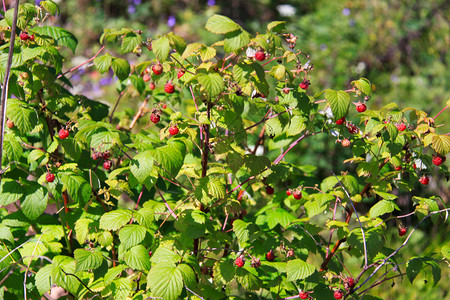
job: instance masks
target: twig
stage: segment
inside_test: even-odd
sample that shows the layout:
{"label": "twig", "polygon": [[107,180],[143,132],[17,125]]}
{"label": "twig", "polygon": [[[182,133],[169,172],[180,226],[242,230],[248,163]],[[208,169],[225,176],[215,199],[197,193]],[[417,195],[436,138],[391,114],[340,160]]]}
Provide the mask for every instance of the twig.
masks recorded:
{"label": "twig", "polygon": [[434,120],[443,112],[448,108],[450,107],[447,105],[442,109],[442,110],[433,117],[433,121]]}
{"label": "twig", "polygon": [[[19,0],[16,0],[14,4],[14,11],[10,42],[8,56],[5,72],[0,102],[1,108],[0,133],[0,170],[1,168],[1,163],[3,159],[3,150],[4,136],[6,117],[6,111],[9,83],[10,74],[11,70],[15,39],[18,13]],[[4,176],[0,176],[0,184],[2,177]],[[5,4],[3,1],[4,6],[5,8]],[[6,9],[5,12],[6,15]]]}
{"label": "twig", "polygon": [[110,116],[109,121],[111,125],[113,117],[113,116],[118,105],[120,100],[124,93],[124,91],[123,91],[121,92],[120,92],[119,96],[113,109]]}
{"label": "twig", "polygon": [[185,285],[184,285],[187,290],[197,297],[202,300],[204,300],[204,298],[202,298],[202,297],[191,290]]}
{"label": "twig", "polygon": [[70,72],[77,70],[77,69],[86,64],[94,60],[100,53],[105,47],[105,45],[103,45],[99,50],[93,57],[81,64],[57,76],[57,80],[58,79]]}
{"label": "twig", "polygon": [[79,277],[74,274],[65,272],[61,267],[60,269],[64,274],[68,276],[72,276],[76,278],[84,287],[92,293],[96,293],[88,287]]}
{"label": "twig", "polygon": [[17,250],[27,243],[31,241],[34,237],[33,237],[29,239],[25,242],[15,248],[10,252],[6,255],[0,259],[0,263],[8,257]]}
{"label": "twig", "polygon": [[[31,259],[26,268],[24,275],[23,287],[24,291],[24,299],[27,299],[27,289],[26,284],[28,272],[32,261],[34,260],[32,259]],[[34,256],[34,254],[36,251],[37,247],[40,242],[40,241],[43,236],[44,232],[42,232],[42,233],[39,237],[37,242],[36,243],[32,253],[32,256]]]}
{"label": "twig", "polygon": [[163,196],[159,189],[155,186],[155,188],[158,193],[161,197],[165,204],[165,205],[168,209],[171,215],[177,220],[178,220],[178,217],[170,207],[169,205]]}
{"label": "twig", "polygon": [[[144,109],[148,102],[148,98],[145,98],[144,102],[143,102],[135,116],[132,121],[130,125],[130,130],[134,127],[136,123],[143,113]],[[114,109],[115,110],[117,106],[118,100]],[[112,119],[112,115],[111,114],[110,123],[112,122],[111,117]],[[113,112],[114,114],[114,111]]]}

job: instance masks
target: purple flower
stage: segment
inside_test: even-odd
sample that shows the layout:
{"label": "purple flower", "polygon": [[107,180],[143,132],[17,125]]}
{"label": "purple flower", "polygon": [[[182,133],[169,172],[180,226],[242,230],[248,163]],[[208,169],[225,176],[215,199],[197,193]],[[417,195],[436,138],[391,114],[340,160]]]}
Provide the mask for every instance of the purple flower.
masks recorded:
{"label": "purple flower", "polygon": [[173,27],[176,23],[176,18],[172,15],[171,14],[168,18],[167,22],[167,26],[169,27]]}
{"label": "purple flower", "polygon": [[350,11],[351,12],[349,8],[345,8],[342,10],[342,14],[346,16],[350,15]]}
{"label": "purple flower", "polygon": [[215,0],[208,0],[207,3],[208,6],[214,6],[215,4]]}
{"label": "purple flower", "polygon": [[38,5],[40,5],[41,0],[35,0],[35,4]]}
{"label": "purple flower", "polygon": [[141,0],[133,0],[134,5],[137,5],[141,4]]}
{"label": "purple flower", "polygon": [[136,11],[136,7],[133,5],[129,5],[128,8],[128,13],[131,15],[135,13]]}

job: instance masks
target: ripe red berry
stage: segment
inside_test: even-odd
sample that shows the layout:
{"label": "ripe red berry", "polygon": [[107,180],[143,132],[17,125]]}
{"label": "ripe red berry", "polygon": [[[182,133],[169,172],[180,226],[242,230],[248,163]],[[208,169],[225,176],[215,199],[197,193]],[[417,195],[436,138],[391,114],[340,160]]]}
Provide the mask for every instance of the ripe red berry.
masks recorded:
{"label": "ripe red berry", "polygon": [[177,126],[175,124],[173,127],[172,125],[169,129],[169,131],[170,135],[174,136],[174,135],[178,134],[179,130]]}
{"label": "ripe red berry", "polygon": [[143,81],[146,82],[150,81],[151,77],[149,74],[145,74],[144,76],[143,74]]}
{"label": "ripe red berry", "polygon": [[335,122],[337,125],[341,125],[345,123],[346,120],[345,117],[342,117],[342,118],[335,121]]}
{"label": "ripe red berry", "polygon": [[93,152],[92,154],[92,158],[95,160],[99,159],[101,156],[102,155],[98,152]]}
{"label": "ripe red berry", "polygon": [[365,104],[364,103],[360,103],[356,105],[356,110],[361,113],[365,111],[366,111],[367,108]]}
{"label": "ripe red berry", "polygon": [[349,289],[351,289],[355,287],[356,283],[355,281],[352,277],[348,277],[347,280],[347,284]]}
{"label": "ripe red berry", "polygon": [[112,161],[108,160],[107,160],[105,161],[104,161],[103,165],[104,169],[108,170],[110,169],[112,165]]}
{"label": "ripe red berry", "polygon": [[265,52],[260,50],[261,51],[257,51],[254,56],[256,60],[260,61],[264,61],[266,58]]}
{"label": "ripe red berry", "polygon": [[66,139],[69,135],[69,131],[66,129],[62,128],[61,130],[60,128],[59,134],[59,138],[62,139]]}
{"label": "ripe red berry", "polygon": [[150,119],[153,123],[158,123],[160,120],[160,116],[157,114],[151,114]]}
{"label": "ripe red berry", "polygon": [[266,258],[267,260],[272,262],[273,260],[274,262],[275,256],[275,255],[273,251],[274,250],[270,250],[267,254],[266,252]]}
{"label": "ripe red berry", "polygon": [[177,78],[180,79],[185,73],[185,71],[183,70],[179,70],[177,74]]}
{"label": "ripe red berry", "polygon": [[343,147],[349,147],[351,144],[350,140],[346,138],[341,142],[341,143]]}
{"label": "ripe red berry", "polygon": [[302,194],[301,191],[294,191],[293,196],[294,198],[298,200],[302,198]]}
{"label": "ripe red berry", "polygon": [[55,175],[51,173],[47,173],[46,177],[46,181],[49,182],[53,182],[55,179]]}
{"label": "ripe red berry", "polygon": [[151,250],[148,252],[148,253],[150,257],[152,257],[152,253],[153,254]]}
{"label": "ripe red berry", "polygon": [[35,37],[33,33],[31,36],[29,36],[30,41],[34,41],[35,39]]}
{"label": "ripe red berry", "polygon": [[428,185],[429,181],[429,178],[428,177],[424,175],[425,176],[422,176],[419,180],[420,183],[424,185]]}
{"label": "ripe red berry", "polygon": [[399,236],[403,236],[405,235],[407,231],[406,227],[401,227],[397,230],[399,231]]}
{"label": "ripe red berry", "polygon": [[274,188],[270,186],[266,186],[266,190],[267,194],[272,195],[274,192]]}
{"label": "ripe red berry", "polygon": [[397,171],[400,171],[402,168],[402,166],[396,166],[393,168]]}
{"label": "ripe red berry", "polygon": [[401,124],[397,124],[396,126],[398,130],[399,131],[404,131],[406,129],[406,125],[402,123]]}
{"label": "ripe red berry", "polygon": [[417,166],[414,162],[413,167],[414,170],[415,168],[416,170]]}
{"label": "ripe red berry", "polygon": [[307,90],[310,84],[310,81],[306,79],[304,79],[299,85],[300,88],[304,90]]}
{"label": "ripe red berry", "polygon": [[445,161],[445,157],[437,156],[433,156],[432,162],[437,166],[439,166]]}
{"label": "ripe red berry", "polygon": [[7,127],[10,129],[12,129],[15,125],[13,121],[9,119],[8,119],[6,123]]}
{"label": "ripe red berry", "polygon": [[21,32],[19,36],[21,40],[24,40],[22,41],[29,39],[29,35],[25,32]]}
{"label": "ripe red berry", "polygon": [[160,75],[163,71],[163,67],[162,65],[158,63],[158,64],[152,66],[152,70],[155,75]]}
{"label": "ripe red berry", "polygon": [[174,93],[174,86],[170,81],[166,83],[164,87],[165,92],[170,94]]}
{"label": "ripe red berry", "polygon": [[290,196],[292,193],[290,189],[286,191],[287,196]]}
{"label": "ripe red berry", "polygon": [[107,151],[102,153],[101,152],[101,157],[105,160],[109,159],[111,155],[109,151]]}
{"label": "ripe red berry", "polygon": [[241,257],[236,258],[235,263],[236,266],[241,268],[242,267],[244,266],[245,262],[244,258],[240,256]]}
{"label": "ripe red berry", "polygon": [[338,300],[341,299],[342,299],[343,295],[343,293],[339,290],[335,291],[334,292],[334,298]]}
{"label": "ripe red berry", "polygon": [[167,107],[166,103],[165,105],[164,103],[162,106],[163,109],[166,109]]}
{"label": "ripe red berry", "polygon": [[300,299],[308,299],[309,296],[307,292],[303,291],[302,290],[299,294]]}
{"label": "ripe red berry", "polygon": [[154,88],[156,87],[154,82],[150,82],[149,84],[149,88],[152,90],[156,89]]}

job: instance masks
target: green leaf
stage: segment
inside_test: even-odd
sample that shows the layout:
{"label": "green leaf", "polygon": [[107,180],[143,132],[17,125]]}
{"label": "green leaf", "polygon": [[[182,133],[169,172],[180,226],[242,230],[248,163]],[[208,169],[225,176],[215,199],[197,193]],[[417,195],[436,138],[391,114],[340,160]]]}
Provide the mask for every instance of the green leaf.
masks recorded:
{"label": "green leaf", "polygon": [[40,269],[39,270],[36,274],[35,279],[35,283],[38,290],[41,296],[42,295],[49,291],[53,283],[51,275],[53,271],[53,265],[49,264]]}
{"label": "green leaf", "polygon": [[369,212],[370,218],[375,218],[384,214],[392,212],[395,209],[400,210],[400,209],[396,203],[392,201],[388,200],[381,200],[373,206],[372,207]]}
{"label": "green leaf", "polygon": [[98,248],[92,251],[84,249],[79,248],[74,251],[74,257],[76,264],[76,272],[81,271],[90,270],[94,270],[101,266],[103,259],[102,253],[100,252]]}
{"label": "green leaf", "polygon": [[215,97],[221,93],[223,91],[224,87],[223,79],[222,78],[219,74],[215,73],[208,73],[206,74],[202,74],[197,77],[198,82],[199,82],[202,87],[202,91],[206,93],[211,99]]}
{"label": "green leaf", "polygon": [[151,178],[151,176],[153,168],[153,163],[155,159],[153,155],[151,150],[146,150],[148,151],[141,152],[132,158],[131,162],[130,167],[131,172],[136,178],[139,182],[140,183],[144,183]]}
{"label": "green leaf", "polygon": [[450,151],[450,136],[446,135],[433,135],[432,140],[431,147],[438,153],[444,156],[447,155]]}
{"label": "green leaf", "polygon": [[5,206],[10,204],[18,200],[22,197],[23,193],[23,189],[21,185],[17,182],[13,180],[8,178],[4,178],[1,182],[0,191],[0,206]]}
{"label": "green leaf", "polygon": [[102,216],[100,220],[100,228],[106,230],[112,230],[114,231],[119,229],[129,222],[132,216],[132,212],[128,210],[124,210],[120,209],[119,210],[111,211],[104,214]]}
{"label": "green leaf", "polygon": [[390,200],[394,200],[398,198],[399,197],[395,195],[390,193],[378,191],[376,190],[374,190],[375,193],[384,199]]}
{"label": "green leaf", "polygon": [[246,222],[239,219],[238,219],[233,222],[233,230],[236,235],[236,236],[241,244],[247,242],[249,238],[249,230],[247,229],[248,225]]}
{"label": "green leaf", "polygon": [[267,224],[270,229],[273,229],[276,225],[280,224],[283,227],[285,227],[291,223],[292,221],[296,219],[293,215],[284,209],[278,207],[273,209],[269,209],[266,211],[267,219]]}
{"label": "green leaf", "polygon": [[125,248],[126,249],[130,248],[138,244],[144,240],[146,234],[146,230],[143,226],[132,224],[134,225],[127,225],[121,228],[119,232],[119,238],[121,243]]}
{"label": "green leaf", "polygon": [[108,71],[110,68],[112,64],[112,59],[113,57],[107,53],[101,56],[97,56],[94,60],[94,63],[96,67],[102,74]]}
{"label": "green leaf", "polygon": [[285,30],[286,30],[286,22],[284,21],[272,21],[274,22],[270,22],[267,26],[267,30],[275,33],[279,33]]}
{"label": "green leaf", "polygon": [[146,208],[142,208],[134,213],[134,219],[141,225],[148,229],[150,229],[151,228],[153,223],[154,223],[154,210],[152,209]]}
{"label": "green leaf", "polygon": [[69,291],[75,295],[80,285],[79,281],[72,275],[67,274],[74,274],[76,266],[73,258],[65,256],[57,256],[53,258],[53,262],[54,266],[52,272],[52,276],[54,283]]}
{"label": "green leaf", "polygon": [[419,273],[423,271],[426,272],[426,268],[431,268],[433,285],[434,286],[440,281],[441,275],[441,270],[437,261],[431,258],[427,257],[421,258],[413,258],[407,262],[406,269],[406,274],[411,283],[412,283]]}
{"label": "green leaf", "polygon": [[102,246],[105,247],[107,247],[112,244],[113,240],[113,236],[112,236],[111,232],[107,231],[103,231],[99,233],[98,232],[97,239],[98,243]]}
{"label": "green leaf", "polygon": [[235,273],[235,268],[231,262],[229,261],[219,260],[221,261],[216,261],[213,268],[213,277],[215,281],[219,281],[223,284],[225,284],[229,282],[234,279]]}
{"label": "green leaf", "polygon": [[[371,260],[382,249],[383,241],[381,234],[375,227],[370,229],[365,229],[364,231],[366,240],[367,252],[368,258]],[[362,255],[364,255],[364,248],[362,234],[361,230],[358,226],[357,228],[353,229],[348,237],[348,244],[352,246],[354,249]]]}
{"label": "green leaf", "polygon": [[278,64],[278,65],[273,66],[269,74],[270,75],[279,80],[283,79],[285,75],[286,71],[286,69],[284,65],[282,65]]}
{"label": "green leaf", "polygon": [[6,240],[10,242],[10,243],[14,243],[14,236],[13,236],[10,228],[2,224],[0,224],[0,240]]}
{"label": "green leaf", "polygon": [[115,74],[121,82],[122,81],[124,80],[129,76],[130,72],[130,66],[127,60],[120,58],[115,58],[112,60],[112,64],[111,66]]}
{"label": "green leaf", "polygon": [[358,80],[352,81],[351,84],[357,86],[355,87],[366,95],[369,96],[373,95],[372,94],[372,86],[369,80],[365,78],[361,78]]}
{"label": "green leaf", "polygon": [[78,219],[75,224],[75,228],[76,238],[80,245],[84,244],[86,239],[89,232],[89,225],[94,221],[90,219],[86,219],[82,218],[83,219]]}
{"label": "green leaf", "polygon": [[34,27],[33,28],[34,32],[38,33],[40,35],[46,35],[51,37],[55,40],[58,45],[68,47],[74,53],[77,46],[78,42],[77,38],[70,32],[68,30],[64,29],[62,27],[50,26],[36,27],[38,26]]}
{"label": "green leaf", "polygon": [[232,32],[226,33],[224,41],[224,50],[227,52],[231,52],[240,50],[240,49],[249,44],[251,37],[249,33],[246,31],[241,29]]}
{"label": "green leaf", "polygon": [[34,129],[34,128],[38,123],[38,116],[35,110],[29,107],[24,103],[16,99],[8,99],[7,111],[7,115],[14,123],[22,134],[27,134]]}
{"label": "green leaf", "polygon": [[142,245],[137,245],[129,249],[125,254],[124,259],[127,265],[131,268],[137,270],[142,270],[146,271],[150,269],[150,257],[147,249]]}
{"label": "green leaf", "polygon": [[237,280],[241,286],[242,286],[247,290],[257,290],[261,288],[262,282],[256,275],[258,274],[255,272],[251,272],[255,270],[253,270],[244,268],[237,268],[236,270],[236,274]]}
{"label": "green leaf", "polygon": [[209,60],[215,57],[217,52],[215,48],[211,47],[204,46],[200,49],[199,53],[202,61],[204,62]]}
{"label": "green leaf", "polygon": [[310,276],[311,275],[315,272],[315,267],[312,265],[300,259],[295,259],[287,262],[287,268],[286,266],[287,274],[287,280],[290,281],[294,281],[304,279]]}
{"label": "green leaf", "polygon": [[130,77],[129,78],[132,84],[136,89],[139,93],[140,94],[141,94],[145,91],[145,87],[146,87],[145,83],[142,78],[135,75],[130,75]]}
{"label": "green leaf", "polygon": [[150,151],[151,155],[161,168],[159,173],[165,174],[165,176],[173,177],[175,178],[183,165],[183,163],[186,153],[186,147],[183,142],[174,140],[174,141],[169,142],[169,144],[165,146],[159,147]]}
{"label": "green leaf", "polygon": [[263,170],[271,165],[271,162],[267,157],[263,156],[258,156],[251,154],[246,154],[244,158],[245,166],[249,171],[251,176],[252,175],[256,175],[263,171]]}
{"label": "green leaf", "polygon": [[241,29],[241,26],[240,26],[228,17],[221,15],[214,14],[214,15],[209,18],[205,26],[206,29],[211,32],[217,34],[223,34]]}
{"label": "green leaf", "polygon": [[192,268],[188,264],[182,263],[177,266],[177,269],[180,271],[185,285],[191,288],[193,288],[196,284],[196,277],[194,272]]}
{"label": "green leaf", "polygon": [[126,265],[118,265],[118,266],[110,268],[107,272],[104,277],[104,281],[105,285],[109,285],[114,279],[115,278],[121,274],[127,267]]}
{"label": "green leaf", "polygon": [[59,15],[59,9],[57,5],[52,1],[40,1],[39,5],[40,5],[51,15]]}
{"label": "green leaf", "polygon": [[47,190],[42,186],[37,183],[33,182],[29,182],[29,183],[25,188],[25,192],[23,200],[21,203],[22,210],[25,216],[26,216],[31,220],[35,220],[43,213],[47,206],[48,197]]}
{"label": "green leaf", "polygon": [[17,136],[13,134],[6,134],[5,137],[3,147],[4,153],[4,157],[5,161],[6,159],[10,162],[18,162],[20,159],[23,153],[23,149],[21,143],[21,139]]}
{"label": "green leaf", "polygon": [[71,172],[69,172],[64,174],[61,178],[61,180],[64,186],[73,200],[79,203],[83,206],[89,201],[92,191],[90,184],[81,176]]}
{"label": "green leaf", "polygon": [[152,296],[156,297],[160,297],[166,300],[174,300],[178,299],[182,292],[183,288],[183,278],[182,273],[179,268],[174,265],[158,264],[153,266],[148,275],[147,279],[148,285],[147,287],[151,289]]}
{"label": "green leaf", "polygon": [[180,54],[183,53],[186,47],[186,41],[181,36],[177,35],[172,32],[171,32],[166,35],[166,37],[169,39],[170,43],[172,46],[176,51],[176,52]]}
{"label": "green leaf", "polygon": [[170,42],[168,38],[164,36],[161,37],[153,41],[152,44],[153,51],[157,58],[160,62],[166,61],[168,57],[170,52]]}
{"label": "green leaf", "polygon": [[341,118],[347,115],[350,103],[350,97],[346,92],[342,91],[336,91],[329,89],[328,88],[325,92],[325,97],[330,105],[333,115],[336,120]]}
{"label": "green leaf", "polygon": [[310,218],[321,213],[327,209],[328,205],[331,201],[335,200],[335,197],[331,195],[327,194],[312,194],[310,199],[304,204],[304,206],[307,212],[308,217]]}
{"label": "green leaf", "polygon": [[125,37],[124,36],[122,41],[121,48],[121,52],[124,53],[133,52],[133,50],[140,45],[142,40],[141,36],[133,32],[128,32]]}

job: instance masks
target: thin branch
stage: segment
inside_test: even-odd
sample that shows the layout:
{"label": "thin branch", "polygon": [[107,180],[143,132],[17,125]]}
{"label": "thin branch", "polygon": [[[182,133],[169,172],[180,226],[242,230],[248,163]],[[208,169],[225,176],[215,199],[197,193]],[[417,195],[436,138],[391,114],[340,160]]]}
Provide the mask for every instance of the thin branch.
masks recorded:
{"label": "thin branch", "polygon": [[109,121],[111,125],[113,117],[113,116],[118,105],[120,100],[124,93],[124,91],[123,91],[121,92],[120,92],[119,96],[113,109],[110,116]]}
{"label": "thin branch", "polygon": [[0,263],[8,257],[13,253],[24,245],[31,241],[34,237],[31,238],[25,242],[15,248],[10,252],[6,255],[0,259]]}
{"label": "thin branch", "polygon": [[204,298],[202,298],[202,297],[191,290],[185,285],[184,285],[186,289],[187,290],[197,297],[202,300],[204,300]]}
{"label": "thin branch", "polygon": [[[148,102],[148,98],[145,98],[144,102],[143,102],[135,116],[132,121],[130,125],[130,131],[133,128],[138,120],[143,114],[145,107],[146,106]],[[112,116],[111,114],[110,123],[112,122]],[[118,100],[114,109],[114,111],[117,106]]]}
{"label": "thin branch", "polygon": [[[27,289],[26,285],[28,274],[29,269],[31,264],[33,260],[31,259],[28,264],[25,271],[24,276],[23,286],[24,292],[24,299],[27,299]],[[39,237],[37,242],[36,243],[32,253],[32,256],[34,256],[34,252],[35,253],[38,246],[42,237],[44,232],[42,232],[42,233]]]}
{"label": "thin branch", "polygon": [[[10,42],[8,56],[5,72],[0,102],[1,109],[0,124],[0,170],[1,168],[1,163],[3,159],[3,150],[4,136],[6,117],[6,111],[9,83],[13,55],[14,51],[14,47],[16,31],[18,12],[19,0],[16,0],[14,4],[14,12],[12,25]],[[4,176],[0,176],[0,184],[2,177]]]}
{"label": "thin branch", "polygon": [[164,202],[166,207],[167,207],[171,215],[177,220],[178,220],[178,217],[170,207],[169,205],[163,196],[159,189],[155,186],[155,188],[158,193]]}
{"label": "thin branch", "polygon": [[442,110],[433,117],[433,121],[434,120],[443,112],[448,108],[450,107],[447,105],[442,109]]}
{"label": "thin branch", "polygon": [[95,292],[88,287],[79,277],[74,274],[65,272],[62,268],[59,269],[66,275],[75,277],[86,289],[90,291],[90,292],[95,294]]}
{"label": "thin branch", "polygon": [[81,64],[61,74],[57,76],[57,80],[58,79],[62,77],[68,73],[76,70],[82,66],[94,60],[100,53],[105,47],[105,45],[103,45],[99,50],[93,57]]}

